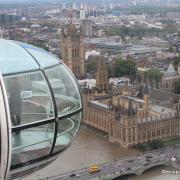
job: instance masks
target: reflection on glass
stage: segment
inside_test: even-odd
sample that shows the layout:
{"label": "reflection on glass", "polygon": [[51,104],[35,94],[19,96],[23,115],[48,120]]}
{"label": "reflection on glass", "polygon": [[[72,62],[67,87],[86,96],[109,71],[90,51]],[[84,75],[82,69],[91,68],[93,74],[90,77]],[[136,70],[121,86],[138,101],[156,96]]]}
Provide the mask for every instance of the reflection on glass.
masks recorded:
{"label": "reflection on glass", "polygon": [[11,42],[13,41],[9,41],[2,39],[0,39],[0,69],[2,74],[16,73],[24,71],[36,70],[40,68],[39,67],[30,54],[25,51],[25,50],[15,43]]}
{"label": "reflection on glass", "polygon": [[52,54],[51,54],[43,49],[33,46],[29,44],[27,44],[20,42],[15,42],[19,45],[26,49],[36,60],[40,66],[44,68],[47,67],[53,66],[59,64],[59,60]]}
{"label": "reflection on glass", "polygon": [[58,66],[50,69],[46,71],[47,76],[53,89],[53,91],[55,95],[56,102],[58,111],[58,115],[59,117],[76,111],[82,107],[80,96],[79,92],[78,87],[72,76],[69,76],[69,73],[62,64]]}
{"label": "reflection on glass", "polygon": [[63,120],[60,120],[58,123],[58,131],[57,136],[56,143],[54,151],[59,151],[63,149],[69,145],[73,138],[76,134],[79,129],[81,119],[82,115],[82,112],[79,113]]}
{"label": "reflection on glass", "polygon": [[13,127],[14,126],[16,126],[24,124],[30,123],[47,119],[54,117],[54,113],[52,101],[48,87],[46,82],[41,72],[36,72],[34,73],[29,73],[15,76],[11,76],[4,78],[5,84],[7,90],[9,101],[10,113]]}
{"label": "reflection on glass", "polygon": [[20,132],[12,134],[12,166],[20,164],[27,162],[31,160],[37,159],[44,156],[48,155],[52,145],[54,134],[54,124],[52,123],[50,124],[48,124],[32,128],[21,130]]}
{"label": "reflection on glass", "polygon": [[0,40],[0,67],[7,93],[7,97],[4,98],[9,101],[9,110],[7,109],[8,117],[11,117],[11,122],[8,118],[8,126],[7,133],[10,133],[9,129],[11,129],[13,133],[4,140],[7,142],[12,143],[9,156],[12,158],[11,165],[11,178],[15,178],[21,175],[37,169],[42,165],[44,165],[56,158],[56,155],[69,146],[78,130],[81,119],[82,104],[76,79],[70,70],[57,58],[51,54],[39,48],[37,48],[31,45],[13,41]]}
{"label": "reflection on glass", "polygon": [[30,52],[33,56],[34,57],[35,57],[38,62],[41,66],[41,67],[45,67],[43,68],[50,66],[54,66],[52,65],[57,64],[59,63],[57,59],[56,58],[45,51],[41,50],[40,52],[39,49],[26,48],[28,52]]}

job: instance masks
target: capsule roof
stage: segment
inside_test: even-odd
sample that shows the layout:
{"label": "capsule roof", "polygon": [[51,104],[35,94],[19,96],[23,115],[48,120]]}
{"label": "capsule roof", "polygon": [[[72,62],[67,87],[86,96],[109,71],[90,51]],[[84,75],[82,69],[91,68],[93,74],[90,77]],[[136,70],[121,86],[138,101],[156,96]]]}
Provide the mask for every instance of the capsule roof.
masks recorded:
{"label": "capsule roof", "polygon": [[8,40],[0,39],[0,70],[3,75],[6,74],[11,74],[23,72],[32,71],[47,68],[56,65],[60,63],[60,61],[58,58],[44,50],[28,44],[19,42],[17,41]]}

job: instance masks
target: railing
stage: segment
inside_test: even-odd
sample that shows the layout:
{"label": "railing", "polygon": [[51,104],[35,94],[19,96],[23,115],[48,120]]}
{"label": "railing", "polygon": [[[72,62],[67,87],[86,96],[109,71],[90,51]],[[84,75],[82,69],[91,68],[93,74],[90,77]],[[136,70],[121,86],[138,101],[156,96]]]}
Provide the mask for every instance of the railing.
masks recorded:
{"label": "railing", "polygon": [[[53,138],[46,138],[48,139],[39,142],[33,143],[18,147],[12,148],[12,151],[16,151],[20,149],[26,148],[34,145],[40,144],[44,142],[50,141],[50,145],[51,143],[52,145],[51,140],[52,142]],[[64,134],[68,134],[73,135],[69,133],[74,127],[74,124],[73,119],[72,121],[69,117],[68,119],[71,123],[72,124],[70,128],[63,132],[58,134],[57,137],[63,136]]]}
{"label": "railing", "polygon": [[[88,174],[88,175],[93,177],[94,178],[95,176],[99,177],[103,177],[109,175],[116,174],[117,168],[120,174],[118,176],[124,175],[124,173],[125,171],[125,174],[132,173],[139,174],[139,169],[141,172],[141,173],[147,169],[151,168],[151,167],[163,164],[165,164],[169,161],[170,161],[169,157],[171,157],[175,151],[175,150],[180,148],[180,144],[177,144],[177,145],[163,149],[154,150],[144,154],[145,153],[141,153],[137,155],[139,156],[129,156],[125,158],[119,159],[111,162],[105,163],[98,165],[101,169],[101,171],[99,171],[99,174]],[[156,156],[157,156],[155,160],[148,164],[150,165],[146,166],[145,167],[143,163],[141,169],[135,168],[137,167],[133,168],[130,167],[129,171],[126,169],[124,169],[124,165],[124,161],[133,160],[137,158],[137,157],[142,158],[140,157],[144,158],[148,155],[150,155],[152,154]],[[64,173],[60,175],[49,177],[47,177],[40,180],[51,179],[59,179],[63,178],[67,179],[72,174],[76,174],[76,173],[80,175],[81,171],[83,173],[87,171],[88,173],[89,171],[89,167],[87,167],[77,170],[70,171],[66,173]],[[123,168],[121,169],[119,169],[119,167],[114,166],[116,167],[115,170],[113,164],[114,165],[122,166]],[[164,157],[159,156],[159,153],[163,152],[164,151]],[[106,172],[100,172],[104,169],[109,171],[106,171],[107,174],[104,173]],[[146,159],[144,159],[144,163],[146,162]],[[84,177],[80,178],[78,179],[84,179],[82,178]],[[90,179],[90,177],[89,177],[86,179]],[[167,157],[168,155],[168,159]],[[121,162],[122,164],[120,164]],[[112,165],[113,167],[111,167]],[[127,168],[126,166],[125,168]],[[103,167],[104,166],[106,167]]]}

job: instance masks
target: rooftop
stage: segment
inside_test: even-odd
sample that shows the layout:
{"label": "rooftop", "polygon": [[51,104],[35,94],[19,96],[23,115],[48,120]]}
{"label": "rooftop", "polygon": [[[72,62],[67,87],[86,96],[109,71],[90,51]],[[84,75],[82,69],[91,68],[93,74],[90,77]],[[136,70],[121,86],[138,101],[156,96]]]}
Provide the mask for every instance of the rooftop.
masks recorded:
{"label": "rooftop", "polygon": [[172,109],[170,109],[166,107],[158,105],[153,104],[151,107],[151,111],[158,113],[160,115],[168,115],[166,116],[170,115],[168,114],[175,115],[176,111]]}

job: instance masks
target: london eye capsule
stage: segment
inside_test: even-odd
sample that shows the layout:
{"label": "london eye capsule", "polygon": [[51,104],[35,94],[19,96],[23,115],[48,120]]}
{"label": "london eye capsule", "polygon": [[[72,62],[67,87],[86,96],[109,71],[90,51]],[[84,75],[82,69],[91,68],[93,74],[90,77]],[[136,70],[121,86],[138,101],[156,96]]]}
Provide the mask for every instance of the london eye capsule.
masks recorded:
{"label": "london eye capsule", "polygon": [[0,143],[1,157],[0,162],[1,170],[0,179],[15,178],[26,174],[32,172],[56,159],[58,155],[70,145],[79,128],[82,115],[82,102],[76,79],[67,66],[62,63],[59,59],[42,49],[21,42],[0,39],[0,44],[0,125]]}

